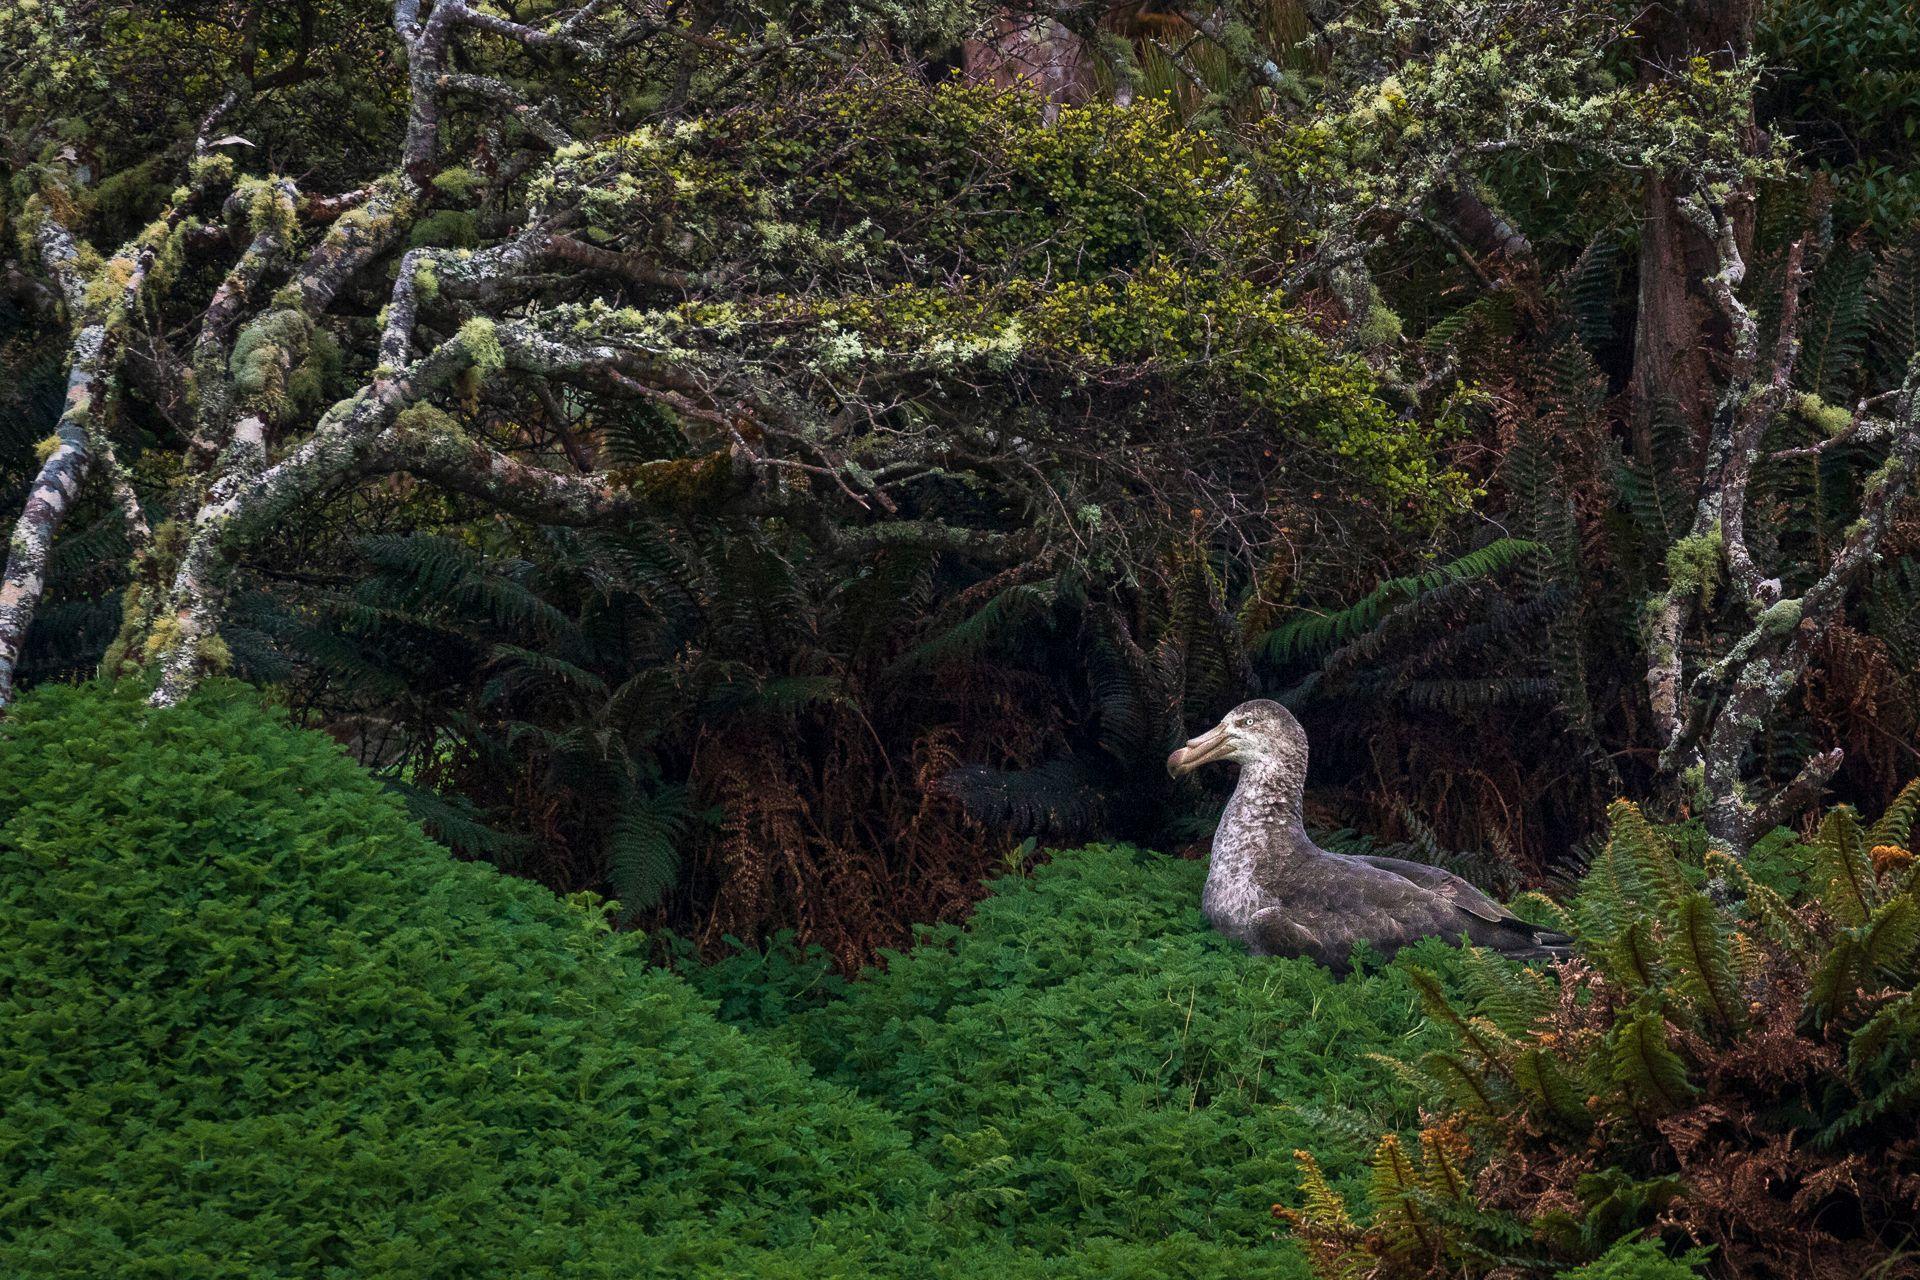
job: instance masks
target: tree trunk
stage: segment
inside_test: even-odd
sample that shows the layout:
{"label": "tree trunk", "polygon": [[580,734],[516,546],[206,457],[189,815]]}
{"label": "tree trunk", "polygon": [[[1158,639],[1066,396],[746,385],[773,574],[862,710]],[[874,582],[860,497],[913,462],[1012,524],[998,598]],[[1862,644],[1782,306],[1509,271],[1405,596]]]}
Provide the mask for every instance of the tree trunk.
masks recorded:
{"label": "tree trunk", "polygon": [[[1683,194],[1667,175],[1651,175],[1643,193],[1636,330],[1631,385],[1636,456],[1643,465],[1652,465],[1652,423],[1659,412],[1675,413],[1701,431],[1715,403],[1714,378],[1731,336],[1722,316],[1702,282],[1718,268],[1714,244],[1676,213],[1675,196]],[[1718,66],[1727,66],[1750,53],[1757,6],[1755,0],[1672,0],[1646,15],[1642,81],[1656,80],[1695,57],[1705,57]],[[1752,211],[1743,209],[1738,225],[1742,251],[1746,251]]]}

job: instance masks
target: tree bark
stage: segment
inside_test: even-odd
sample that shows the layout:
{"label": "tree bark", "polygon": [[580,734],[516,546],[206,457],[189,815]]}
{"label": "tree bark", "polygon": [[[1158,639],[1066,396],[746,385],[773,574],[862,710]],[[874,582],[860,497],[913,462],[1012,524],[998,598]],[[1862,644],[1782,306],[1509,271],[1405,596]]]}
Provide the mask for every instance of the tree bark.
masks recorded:
{"label": "tree bark", "polygon": [[100,397],[101,364],[106,342],[105,325],[90,325],[81,330],[73,345],[65,406],[54,433],[54,446],[44,461],[10,539],[4,574],[0,579],[0,711],[9,703],[26,636],[43,590],[48,560],[55,538],[83,484],[91,462],[92,417]]}
{"label": "tree bark", "polygon": [[[1643,466],[1652,464],[1652,423],[1661,412],[1677,414],[1701,432],[1714,404],[1716,366],[1726,354],[1732,335],[1702,283],[1718,269],[1713,242],[1677,214],[1676,198],[1692,195],[1673,175],[1650,175],[1643,192],[1636,329],[1631,384],[1635,454]],[[1659,79],[1697,56],[1724,68],[1750,54],[1757,9],[1756,0],[1669,0],[1646,15],[1642,81]],[[1750,228],[1750,209],[1741,208],[1735,221],[1744,253]]]}

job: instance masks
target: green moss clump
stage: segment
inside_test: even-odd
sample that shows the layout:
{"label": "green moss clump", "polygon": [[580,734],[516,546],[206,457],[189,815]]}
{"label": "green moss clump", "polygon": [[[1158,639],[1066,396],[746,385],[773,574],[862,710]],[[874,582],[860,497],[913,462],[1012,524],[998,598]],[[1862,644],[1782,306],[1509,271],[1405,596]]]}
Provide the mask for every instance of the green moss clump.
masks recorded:
{"label": "green moss clump", "polygon": [[1756,623],[1769,634],[1784,635],[1793,631],[1800,623],[1803,611],[1802,600],[1796,596],[1777,601],[1761,613]]}
{"label": "green moss clump", "polygon": [[476,247],[480,242],[478,226],[472,214],[463,210],[443,209],[434,212],[419,220],[414,226],[409,237],[410,247]]}
{"label": "green moss clump", "polygon": [[314,330],[313,322],[304,312],[292,307],[269,312],[244,326],[236,336],[229,363],[235,391],[244,396],[263,396],[279,386],[286,370],[297,362]]}
{"label": "green moss clump", "polygon": [[1670,584],[1674,590],[1689,594],[1698,594],[1704,606],[1710,606],[1721,577],[1724,548],[1724,532],[1717,525],[1706,533],[1684,536],[1669,547],[1666,560]]}
{"label": "green moss clump", "polygon": [[430,403],[416,402],[400,412],[394,422],[395,431],[405,434],[423,432],[431,434],[459,434],[461,429],[457,420],[445,411]]}
{"label": "green moss clump", "polygon": [[192,158],[188,166],[188,174],[191,185],[197,188],[213,187],[232,180],[235,170],[233,158],[220,152]]}
{"label": "green moss clump", "polygon": [[234,390],[240,399],[277,421],[318,407],[343,364],[338,342],[301,309],[289,307],[271,311],[244,326],[236,337],[229,364]]}
{"label": "green moss clump", "polygon": [[471,168],[463,166],[456,166],[441,171],[432,178],[431,184],[435,190],[445,197],[458,202],[467,202],[486,184],[486,177]]}
{"label": "green moss clump", "polygon": [[249,229],[255,233],[269,232],[285,246],[294,243],[299,233],[297,214],[284,188],[273,181],[257,178],[244,178],[237,184],[236,193],[244,204]]}
{"label": "green moss clump", "polygon": [[1828,404],[1817,394],[1803,393],[1795,401],[1795,409],[1803,418],[1829,438],[1838,436],[1852,424],[1852,413],[1845,408]]}

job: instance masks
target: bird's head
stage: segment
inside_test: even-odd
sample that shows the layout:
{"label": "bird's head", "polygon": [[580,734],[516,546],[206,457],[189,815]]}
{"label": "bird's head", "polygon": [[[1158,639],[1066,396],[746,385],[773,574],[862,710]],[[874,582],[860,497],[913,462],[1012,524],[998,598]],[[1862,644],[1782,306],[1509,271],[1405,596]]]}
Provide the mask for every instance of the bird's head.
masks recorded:
{"label": "bird's head", "polygon": [[1271,700],[1259,699],[1239,704],[1213,728],[1193,738],[1167,758],[1167,770],[1171,777],[1180,777],[1208,763],[1229,760],[1245,766],[1270,761],[1304,774],[1308,748],[1306,733],[1288,709]]}

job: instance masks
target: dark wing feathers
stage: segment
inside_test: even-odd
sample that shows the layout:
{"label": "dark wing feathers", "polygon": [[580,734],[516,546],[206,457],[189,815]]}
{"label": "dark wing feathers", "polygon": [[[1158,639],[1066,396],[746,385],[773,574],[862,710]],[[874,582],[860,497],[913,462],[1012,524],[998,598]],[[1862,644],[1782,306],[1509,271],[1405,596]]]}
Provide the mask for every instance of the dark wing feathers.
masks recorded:
{"label": "dark wing feathers", "polygon": [[1354,859],[1398,875],[1447,899],[1460,909],[1489,922],[1510,921],[1518,918],[1477,888],[1457,875],[1435,866],[1384,856],[1360,855]]}
{"label": "dark wing feathers", "polygon": [[1277,904],[1258,913],[1252,922],[1252,945],[1263,954],[1305,955],[1340,972],[1345,970],[1354,947],[1362,941],[1386,956],[1427,936],[1458,943],[1462,938],[1520,959],[1564,954],[1570,940],[1526,923],[1456,876],[1439,868],[1392,858],[1354,857],[1318,852],[1288,863],[1284,883],[1270,887]]}

